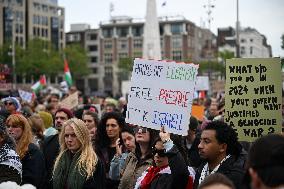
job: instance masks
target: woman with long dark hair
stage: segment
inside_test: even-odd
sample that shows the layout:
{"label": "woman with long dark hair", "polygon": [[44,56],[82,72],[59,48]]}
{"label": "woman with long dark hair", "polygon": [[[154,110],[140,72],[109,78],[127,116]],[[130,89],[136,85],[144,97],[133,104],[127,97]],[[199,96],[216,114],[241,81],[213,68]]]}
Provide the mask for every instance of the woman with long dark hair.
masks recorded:
{"label": "woman with long dark hair", "polygon": [[116,142],[120,135],[121,131],[125,126],[125,121],[123,117],[120,113],[116,112],[106,112],[101,119],[100,123],[97,130],[97,135],[95,139],[96,143],[95,144],[95,150],[98,155],[103,162],[105,167],[105,171],[107,179],[106,180],[106,188],[110,189],[115,188],[117,188],[119,182],[111,179],[109,177],[110,162],[116,153]]}
{"label": "woman with long dark hair", "polygon": [[140,177],[145,170],[152,165],[153,161],[152,156],[152,152],[151,148],[153,145],[159,133],[155,130],[143,127],[136,127],[135,130],[135,139],[137,143],[136,149],[134,153],[130,152],[126,160],[125,167],[123,171],[119,186],[119,189],[130,188],[134,188],[137,178]]}

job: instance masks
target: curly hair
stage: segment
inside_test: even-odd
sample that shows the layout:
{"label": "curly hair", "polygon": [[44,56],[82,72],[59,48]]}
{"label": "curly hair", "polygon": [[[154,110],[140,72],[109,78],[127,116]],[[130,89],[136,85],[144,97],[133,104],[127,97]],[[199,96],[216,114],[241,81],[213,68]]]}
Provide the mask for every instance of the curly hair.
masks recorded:
{"label": "curly hair", "polygon": [[6,125],[12,125],[16,126],[21,127],[23,131],[21,136],[19,140],[16,143],[16,151],[20,158],[20,159],[24,158],[25,154],[27,153],[29,144],[32,143],[33,138],[32,135],[31,127],[28,121],[23,115],[19,114],[12,114],[7,118],[6,123]]}
{"label": "curly hair", "polygon": [[96,154],[93,149],[90,138],[89,137],[89,132],[85,124],[82,120],[76,118],[72,118],[68,120],[63,124],[63,127],[59,137],[60,148],[60,152],[57,158],[56,159],[53,171],[53,174],[58,165],[64,153],[68,150],[67,146],[65,142],[65,129],[67,126],[71,126],[74,130],[74,132],[81,144],[81,146],[79,150],[81,153],[78,161],[76,167],[81,174],[82,174],[82,176],[85,171],[87,175],[87,179],[92,176],[98,162],[98,158]]}
{"label": "curly hair", "polygon": [[227,144],[227,147],[226,154],[230,154],[232,155],[239,156],[241,152],[242,148],[241,144],[238,141],[238,139],[237,134],[233,128],[224,122],[222,121],[213,121],[209,123],[208,124],[204,129],[205,130],[215,130],[216,132],[216,138],[218,142],[218,143],[222,144],[223,143]]}
{"label": "curly hair", "polygon": [[121,130],[125,127],[126,123],[125,124],[125,120],[121,113],[117,112],[108,112],[106,113],[105,113],[101,119],[101,120],[97,129],[96,144],[96,145],[100,147],[104,147],[109,146],[111,142],[110,139],[107,134],[106,129],[106,123],[108,119],[115,119],[117,122]]}

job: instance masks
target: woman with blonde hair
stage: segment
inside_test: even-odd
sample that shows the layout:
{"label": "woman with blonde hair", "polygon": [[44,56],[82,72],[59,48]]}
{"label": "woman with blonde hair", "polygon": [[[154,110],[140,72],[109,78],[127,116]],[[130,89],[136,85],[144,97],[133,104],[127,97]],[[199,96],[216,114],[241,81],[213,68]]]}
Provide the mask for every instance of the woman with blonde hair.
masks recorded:
{"label": "woman with blonde hair", "polygon": [[99,189],[105,188],[105,177],[103,165],[97,156],[93,149],[91,141],[89,136],[89,132],[85,124],[81,119],[73,118],[66,121],[63,125],[63,127],[59,137],[60,148],[60,152],[56,159],[53,172],[53,189],[60,189],[64,188],[71,189],[84,189],[88,188]]}
{"label": "woman with blonde hair", "polygon": [[22,175],[22,184],[31,184],[35,186],[40,189],[44,187],[43,185],[44,179],[46,172],[45,166],[44,157],[42,153],[38,147],[34,143],[33,145],[33,140],[31,128],[27,119],[23,115],[19,114],[11,114],[6,121],[6,125],[9,135],[15,139],[16,145],[16,151],[20,158],[22,165],[23,172]]}

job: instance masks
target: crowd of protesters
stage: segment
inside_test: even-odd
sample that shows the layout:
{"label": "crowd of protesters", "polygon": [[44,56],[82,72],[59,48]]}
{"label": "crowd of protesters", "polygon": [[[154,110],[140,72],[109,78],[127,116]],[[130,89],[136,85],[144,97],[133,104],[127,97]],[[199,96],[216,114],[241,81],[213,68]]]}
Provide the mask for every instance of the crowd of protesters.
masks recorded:
{"label": "crowd of protesters", "polygon": [[230,189],[260,189],[284,188],[284,137],[280,134],[273,134],[259,138],[253,143],[243,143],[239,142],[236,131],[224,122],[225,103],[223,96],[199,99],[195,99],[192,103],[205,106],[204,118],[200,120],[193,116],[190,117],[188,128],[188,136],[181,136],[168,133],[163,126],[158,130],[127,124],[125,120],[127,105],[125,98],[121,98],[117,100],[103,97],[87,97],[79,96],[79,104],[73,109],[67,109],[61,101],[75,91],[73,87],[68,94],[42,94],[34,98],[32,102],[26,102],[17,95],[2,97],[0,104],[0,188],[7,188],[13,184],[30,184],[39,189],[130,189],[183,189],[215,189],[219,188]]}

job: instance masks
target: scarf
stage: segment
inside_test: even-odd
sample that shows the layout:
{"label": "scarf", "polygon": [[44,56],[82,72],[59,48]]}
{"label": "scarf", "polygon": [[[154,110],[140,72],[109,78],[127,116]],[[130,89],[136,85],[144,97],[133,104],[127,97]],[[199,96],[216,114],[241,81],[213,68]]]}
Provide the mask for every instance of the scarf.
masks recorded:
{"label": "scarf", "polygon": [[151,184],[154,179],[160,176],[162,170],[170,166],[166,165],[166,166],[160,167],[156,167],[152,166],[147,169],[147,173],[146,174],[141,182],[140,189],[149,189]]}
{"label": "scarf", "polygon": [[213,171],[210,172],[209,169],[208,163],[206,163],[202,170],[201,175],[199,180],[199,184],[209,175],[213,174],[218,171],[219,168],[222,163],[226,160],[232,156],[230,154],[226,156],[213,170]]}
{"label": "scarf", "polygon": [[20,159],[16,152],[6,143],[0,147],[0,164],[9,166],[10,167],[17,170],[21,177],[22,177],[22,165],[20,161]]}
{"label": "scarf", "polygon": [[53,177],[53,188],[56,189],[61,189],[65,188],[72,189],[82,189],[87,175],[85,171],[83,170],[78,170],[77,164],[80,156],[80,152],[77,152],[72,158],[72,156],[71,152],[67,151],[65,151],[61,157],[56,168],[55,169]]}

